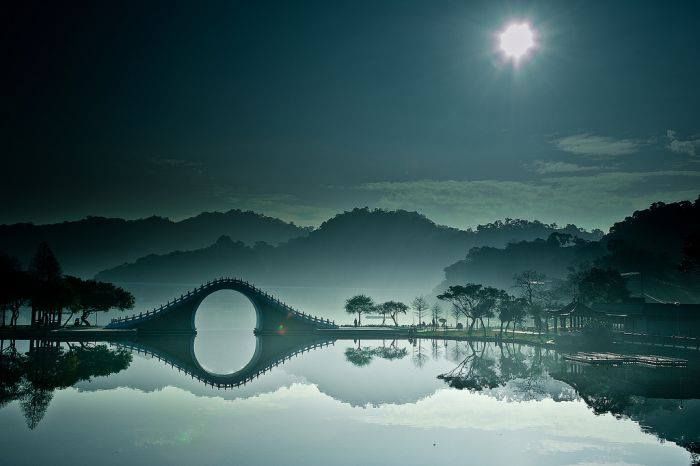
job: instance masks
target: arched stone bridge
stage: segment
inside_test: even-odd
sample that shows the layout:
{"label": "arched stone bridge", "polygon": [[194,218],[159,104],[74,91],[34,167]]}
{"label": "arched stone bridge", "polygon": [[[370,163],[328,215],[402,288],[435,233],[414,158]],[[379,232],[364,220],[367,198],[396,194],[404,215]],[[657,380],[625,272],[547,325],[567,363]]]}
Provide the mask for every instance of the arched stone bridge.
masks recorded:
{"label": "arched stone bridge", "polygon": [[149,335],[144,337],[140,336],[132,341],[115,343],[120,347],[153,356],[207,385],[222,389],[237,387],[245,384],[302,353],[334,344],[335,340],[311,335],[290,335],[283,338],[272,336],[257,336],[255,351],[252,358],[242,369],[230,374],[218,374],[212,373],[203,368],[195,356],[194,345],[195,335],[184,335],[170,334],[168,335]]}
{"label": "arched stone bridge", "polygon": [[219,278],[202,285],[157,308],[127,317],[113,319],[105,328],[112,329],[136,329],[140,332],[169,333],[196,333],[195,316],[200,303],[209,295],[220,290],[232,290],[241,293],[251,301],[256,313],[256,334],[281,334],[308,333],[320,329],[333,329],[338,328],[335,322],[309,315],[294,309],[282,301],[247,282],[236,278]]}

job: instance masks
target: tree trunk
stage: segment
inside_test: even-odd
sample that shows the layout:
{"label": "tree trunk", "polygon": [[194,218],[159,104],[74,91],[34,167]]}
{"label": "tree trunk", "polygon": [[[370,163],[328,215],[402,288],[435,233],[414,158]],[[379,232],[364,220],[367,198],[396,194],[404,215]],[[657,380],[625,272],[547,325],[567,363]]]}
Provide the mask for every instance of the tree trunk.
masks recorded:
{"label": "tree trunk", "polygon": [[17,326],[17,322],[19,315],[20,306],[19,305],[15,305],[12,309],[12,313],[10,325],[11,327],[15,327]]}
{"label": "tree trunk", "polygon": [[468,333],[471,334],[473,327],[476,322],[476,319],[472,318],[471,322],[468,329]]}
{"label": "tree trunk", "polygon": [[392,319],[396,327],[397,325],[398,327],[397,319],[396,315],[391,315],[391,319]]}
{"label": "tree trunk", "polygon": [[87,320],[89,316],[90,313],[88,312],[83,312],[81,318],[81,320],[85,325],[90,326],[90,324],[88,320]]}
{"label": "tree trunk", "polygon": [[486,328],[483,322],[483,320],[481,317],[479,320],[482,327],[482,329],[484,337],[486,337]]}
{"label": "tree trunk", "polygon": [[67,318],[66,322],[61,325],[61,327],[66,327],[71,320],[74,314],[74,312],[71,312],[70,316]]}

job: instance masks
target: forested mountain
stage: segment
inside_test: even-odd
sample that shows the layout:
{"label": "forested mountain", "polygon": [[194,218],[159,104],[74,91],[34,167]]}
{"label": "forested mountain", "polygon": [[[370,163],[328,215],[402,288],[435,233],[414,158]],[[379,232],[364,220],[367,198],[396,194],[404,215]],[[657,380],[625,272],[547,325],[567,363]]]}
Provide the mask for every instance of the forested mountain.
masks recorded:
{"label": "forested mountain", "polygon": [[102,272],[100,278],[119,282],[140,281],[165,281],[199,282],[220,274],[241,275],[257,282],[291,285],[308,285],[390,287],[430,286],[440,280],[444,266],[464,256],[466,251],[477,245],[505,245],[508,240],[534,239],[540,235],[547,236],[553,232],[572,232],[587,238],[598,238],[601,232],[586,232],[572,226],[561,228],[536,222],[509,220],[466,231],[438,225],[416,212],[373,210],[363,207],[333,217],[305,236],[296,238],[276,247],[259,245],[252,248],[226,240],[221,240],[212,246],[185,254],[178,253],[149,257]]}
{"label": "forested mountain", "polygon": [[661,202],[652,204],[648,209],[639,211],[612,226],[609,233],[603,240],[609,253],[600,260],[601,265],[611,267],[624,272],[641,272],[642,281],[636,284],[648,296],[666,301],[700,302],[700,274],[697,266],[700,262],[697,245],[700,237],[700,197],[693,202],[688,201],[666,204]]}
{"label": "forested mountain", "polygon": [[569,269],[589,265],[615,269],[629,274],[628,287],[633,294],[638,295],[644,293],[648,299],[658,299],[663,301],[696,302],[700,301],[700,278],[697,265],[700,261],[698,257],[697,239],[700,234],[700,198],[694,202],[687,201],[667,204],[655,203],[648,208],[637,212],[612,226],[609,233],[601,240],[590,242],[573,240],[554,233],[548,240],[526,241],[510,244],[503,248],[483,247],[471,249],[465,259],[456,262],[445,269],[445,279],[438,287],[439,291],[451,285],[469,282],[481,283],[509,290],[513,283],[513,275],[530,269],[544,274],[551,279],[563,279],[569,274]]}
{"label": "forested mountain", "polygon": [[513,285],[513,275],[528,270],[534,270],[544,274],[551,278],[565,278],[568,272],[568,268],[574,265],[597,260],[605,254],[604,246],[598,241],[582,241],[572,242],[552,234],[547,240],[540,239],[507,244],[505,248],[486,247],[472,248],[466,258],[445,268],[445,279],[439,288],[443,289],[450,285],[468,283],[479,283],[507,290]]}
{"label": "forested mountain", "polygon": [[205,213],[180,221],[155,216],[136,220],[126,220],[115,218],[91,217],[81,220],[54,224],[36,225],[27,223],[10,225],[0,225],[0,250],[17,257],[26,262],[41,241],[45,241],[50,244],[67,273],[91,277],[100,270],[150,254],[161,254],[177,250],[192,250],[210,245],[220,236],[227,235],[234,239],[251,245],[259,241],[275,244],[308,234],[308,229],[249,211],[232,210],[224,213],[219,212]]}

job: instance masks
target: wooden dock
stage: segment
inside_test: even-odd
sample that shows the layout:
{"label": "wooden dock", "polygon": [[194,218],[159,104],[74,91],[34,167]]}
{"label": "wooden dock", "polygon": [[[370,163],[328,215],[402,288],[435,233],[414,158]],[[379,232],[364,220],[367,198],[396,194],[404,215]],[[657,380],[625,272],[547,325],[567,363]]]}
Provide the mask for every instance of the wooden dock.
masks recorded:
{"label": "wooden dock", "polygon": [[564,359],[575,362],[596,365],[615,365],[632,364],[649,366],[654,367],[685,367],[687,364],[687,360],[683,359],[658,356],[648,355],[627,355],[612,353],[582,352],[572,354],[564,355]]}

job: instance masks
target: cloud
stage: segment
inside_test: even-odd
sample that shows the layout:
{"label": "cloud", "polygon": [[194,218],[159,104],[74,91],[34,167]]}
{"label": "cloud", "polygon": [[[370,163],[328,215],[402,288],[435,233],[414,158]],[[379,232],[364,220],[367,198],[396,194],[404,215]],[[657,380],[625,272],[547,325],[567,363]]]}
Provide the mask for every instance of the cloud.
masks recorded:
{"label": "cloud", "polygon": [[563,151],[578,155],[594,157],[599,157],[629,155],[638,151],[638,150],[647,143],[639,140],[627,139],[618,139],[586,133],[582,133],[561,138],[553,141],[557,148]]}
{"label": "cloud", "polygon": [[677,136],[676,131],[668,129],[666,133],[667,138],[669,142],[668,143],[667,148],[676,153],[686,154],[695,157],[700,149],[700,138],[696,139],[681,140]]}
{"label": "cloud", "polygon": [[605,167],[593,166],[583,166],[571,163],[539,160],[536,160],[526,167],[536,173],[544,175],[558,173],[568,173],[585,172],[599,170]]}
{"label": "cloud", "polygon": [[364,184],[356,188],[376,195],[373,206],[391,209],[418,210],[439,223],[465,228],[508,217],[512,218],[537,219],[545,222],[574,223],[582,227],[607,229],[614,223],[623,219],[636,210],[645,208],[655,201],[669,202],[696,198],[700,192],[700,171],[622,172],[618,171],[586,175],[545,177],[534,181],[512,181],[490,180],[466,181],[440,181],[428,180],[408,182],[381,182]]}

